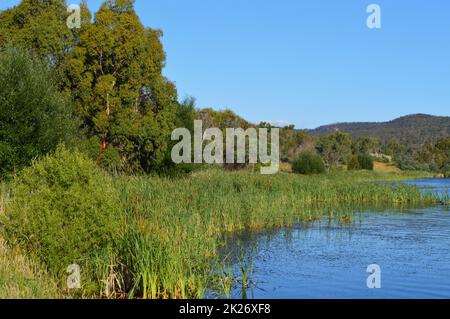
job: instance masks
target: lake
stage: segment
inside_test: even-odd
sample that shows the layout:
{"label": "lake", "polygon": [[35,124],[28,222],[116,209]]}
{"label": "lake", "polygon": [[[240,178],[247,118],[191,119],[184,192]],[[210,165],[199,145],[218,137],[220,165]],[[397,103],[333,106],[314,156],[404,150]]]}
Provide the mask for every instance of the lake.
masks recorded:
{"label": "lake", "polygon": [[[323,221],[276,231],[239,234],[232,239],[228,249],[231,269],[237,279],[241,276],[241,265],[245,264],[250,278],[248,289],[243,289],[238,283],[232,290],[232,298],[419,298],[450,298],[450,212],[445,206],[438,207],[403,210],[365,211],[357,212],[350,224],[344,224],[333,221]],[[449,195],[450,179],[422,179],[406,183],[417,185],[427,192],[431,191]],[[381,289],[368,289],[367,279],[371,274],[367,272],[367,267],[373,263],[381,267]],[[212,293],[209,297],[218,297]]]}

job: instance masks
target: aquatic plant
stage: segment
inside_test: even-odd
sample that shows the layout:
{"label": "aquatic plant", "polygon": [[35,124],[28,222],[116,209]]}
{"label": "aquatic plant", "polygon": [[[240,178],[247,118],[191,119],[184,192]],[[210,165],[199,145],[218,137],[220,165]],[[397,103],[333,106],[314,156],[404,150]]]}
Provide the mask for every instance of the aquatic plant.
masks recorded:
{"label": "aquatic plant", "polygon": [[223,234],[247,230],[270,229],[327,218],[349,222],[353,212],[366,207],[407,207],[437,204],[441,201],[435,195],[423,193],[416,187],[397,183],[378,183],[387,180],[406,179],[412,175],[397,175],[372,172],[335,173],[319,176],[303,176],[284,174],[273,176],[264,176],[248,172],[225,172],[215,170],[206,172],[200,172],[188,177],[174,179],[154,177],[119,177],[114,181],[132,228],[132,234],[125,239],[126,244],[120,255],[133,283],[130,296],[144,298],[198,298],[204,295],[206,289],[212,285],[229,297],[232,285],[239,281],[248,283],[250,268],[244,267],[241,272],[242,278],[231,277],[231,272],[217,273],[216,269],[224,264],[216,261],[218,248],[224,245]]}

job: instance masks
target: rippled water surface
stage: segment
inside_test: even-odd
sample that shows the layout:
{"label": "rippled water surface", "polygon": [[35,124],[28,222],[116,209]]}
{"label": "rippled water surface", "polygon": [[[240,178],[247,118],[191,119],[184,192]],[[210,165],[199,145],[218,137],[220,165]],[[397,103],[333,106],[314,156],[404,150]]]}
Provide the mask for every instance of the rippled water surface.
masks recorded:
{"label": "rippled water surface", "polygon": [[[233,297],[241,298],[243,294],[250,298],[450,298],[450,212],[445,206],[422,209],[416,209],[399,212],[394,210],[381,212],[370,211],[358,213],[350,225],[344,225],[333,222],[322,222],[307,226],[297,226],[291,229],[257,234],[243,234],[235,237],[234,250],[242,251],[241,255],[246,256],[247,266],[253,264],[248,271],[251,276],[251,287],[244,292],[238,284],[233,291]],[[438,179],[427,179],[412,182],[428,191],[435,191],[449,194],[450,180]],[[378,264],[381,268],[381,289],[368,289],[366,282],[369,275],[366,271],[369,264]],[[240,273],[240,262],[236,261],[233,266],[237,278]]]}

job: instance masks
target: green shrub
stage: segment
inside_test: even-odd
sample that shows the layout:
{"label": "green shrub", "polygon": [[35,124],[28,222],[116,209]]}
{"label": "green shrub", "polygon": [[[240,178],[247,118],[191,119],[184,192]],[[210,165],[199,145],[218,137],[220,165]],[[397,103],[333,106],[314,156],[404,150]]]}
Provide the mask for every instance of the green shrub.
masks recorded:
{"label": "green shrub", "polygon": [[326,169],[322,158],[318,155],[311,152],[303,152],[294,161],[292,165],[293,172],[306,175],[313,174],[320,174],[325,173]]}
{"label": "green shrub", "polygon": [[374,168],[374,163],[373,159],[370,155],[366,154],[360,154],[358,157],[358,161],[361,168],[362,169],[369,170],[373,170]]}
{"label": "green shrub", "polygon": [[97,137],[92,137],[92,138],[81,141],[78,148],[81,152],[87,155],[91,160],[96,162],[101,168],[112,174],[116,174],[121,171],[122,167],[120,166],[122,165],[120,155],[117,149],[109,145],[101,154],[101,140]]}
{"label": "green shrub", "polygon": [[360,160],[359,162],[358,156],[353,156],[349,162],[348,166],[348,170],[359,170],[361,169]]}
{"label": "green shrub", "polygon": [[447,164],[443,166],[441,170],[441,171],[443,174],[445,178],[450,178],[450,164]]}
{"label": "green shrub", "polygon": [[358,170],[362,169],[367,170],[373,170],[374,168],[374,163],[373,159],[370,155],[366,154],[360,154],[360,155],[352,157],[348,165],[348,169],[351,170]]}
{"label": "green shrub", "polygon": [[396,166],[400,169],[404,171],[430,171],[430,165],[427,163],[420,163],[417,161],[413,159],[406,156],[404,156],[396,159]]}
{"label": "green shrub", "polygon": [[35,58],[22,49],[8,47],[0,50],[0,175],[8,175],[14,171],[30,164],[34,158],[55,150],[59,142],[66,142],[72,139],[75,133],[76,122],[71,113],[71,107],[64,94],[58,92],[58,82],[53,70],[45,63]]}
{"label": "green shrub", "polygon": [[32,256],[36,256],[47,266],[50,273],[61,280],[69,264],[79,264],[84,274],[85,284],[92,284],[89,280],[97,266],[104,267],[107,261],[105,252],[109,251],[115,238],[121,234],[121,213],[119,196],[113,185],[112,180],[82,153],[69,151],[63,147],[58,147],[55,154],[46,156],[35,162],[32,166],[21,171],[14,179],[11,186],[11,198],[6,205],[5,230],[8,240],[19,245]]}

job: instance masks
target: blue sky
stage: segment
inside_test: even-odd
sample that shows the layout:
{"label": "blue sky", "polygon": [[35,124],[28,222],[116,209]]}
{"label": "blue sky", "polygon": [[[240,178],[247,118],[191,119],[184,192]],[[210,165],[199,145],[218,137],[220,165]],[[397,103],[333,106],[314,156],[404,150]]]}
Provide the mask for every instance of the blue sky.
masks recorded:
{"label": "blue sky", "polygon": [[[144,25],[164,30],[163,41],[167,55],[167,66],[164,72],[178,87],[180,99],[189,94],[197,98],[198,107],[230,108],[250,121],[285,121],[293,123],[300,128],[311,128],[324,124],[345,121],[382,121],[413,113],[425,113],[450,116],[450,0],[349,0],[345,1],[325,0],[189,0],[136,0],[136,9]],[[366,7],[372,3],[380,4],[382,11],[382,30],[369,30],[366,25]],[[1,0],[0,9],[17,4],[18,0]],[[92,9],[97,9],[102,0],[87,0]],[[68,3],[79,3],[79,0],[73,0]]]}

